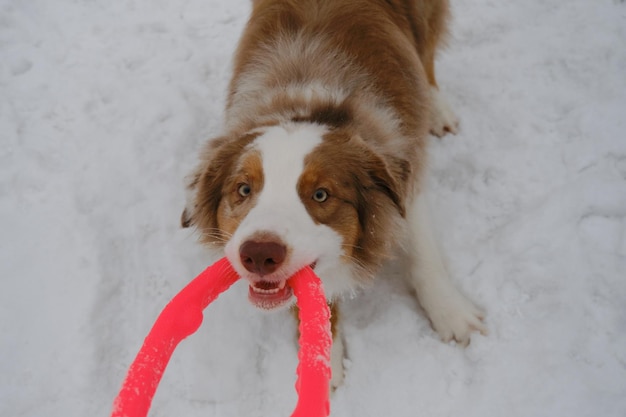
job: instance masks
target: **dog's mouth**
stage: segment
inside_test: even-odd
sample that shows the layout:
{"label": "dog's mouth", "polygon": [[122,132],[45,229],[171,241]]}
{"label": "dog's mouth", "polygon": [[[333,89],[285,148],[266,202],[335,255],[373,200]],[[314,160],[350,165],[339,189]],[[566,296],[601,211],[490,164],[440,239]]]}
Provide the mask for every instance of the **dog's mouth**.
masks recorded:
{"label": "dog's mouth", "polygon": [[[282,280],[270,281],[261,279],[250,283],[248,297],[249,301],[255,306],[262,309],[269,310],[283,306],[290,302],[293,296],[293,292],[291,288],[287,283],[287,280]],[[314,270],[317,262],[314,262],[309,265]]]}
{"label": "dog's mouth", "polygon": [[293,291],[287,284],[286,280],[276,281],[265,281],[261,280],[250,284],[248,297],[250,302],[257,307],[268,310],[275,309],[288,303],[293,295]]}

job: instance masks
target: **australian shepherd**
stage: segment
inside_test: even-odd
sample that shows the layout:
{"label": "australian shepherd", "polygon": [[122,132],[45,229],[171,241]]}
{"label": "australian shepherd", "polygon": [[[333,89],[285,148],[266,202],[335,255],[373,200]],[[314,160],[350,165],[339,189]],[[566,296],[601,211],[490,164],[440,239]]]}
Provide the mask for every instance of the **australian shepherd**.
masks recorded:
{"label": "australian shepherd", "polygon": [[[467,344],[473,331],[485,332],[483,313],[456,288],[449,277],[433,236],[424,199],[422,178],[425,166],[428,134],[456,133],[458,121],[439,94],[434,69],[435,54],[445,38],[448,13],[448,0],[254,0],[250,18],[236,51],[226,107],[224,133],[208,142],[202,150],[198,167],[188,178],[188,201],[182,217],[183,226],[196,226],[205,244],[222,249],[238,273],[249,282],[249,302],[265,310],[293,304],[292,292],[285,280],[304,266],[311,266],[322,279],[336,325],[340,296],[371,280],[386,260],[399,255],[406,259],[406,276],[428,318],[443,340]],[[332,355],[333,385],[337,386],[343,378],[344,343],[335,324]]]}

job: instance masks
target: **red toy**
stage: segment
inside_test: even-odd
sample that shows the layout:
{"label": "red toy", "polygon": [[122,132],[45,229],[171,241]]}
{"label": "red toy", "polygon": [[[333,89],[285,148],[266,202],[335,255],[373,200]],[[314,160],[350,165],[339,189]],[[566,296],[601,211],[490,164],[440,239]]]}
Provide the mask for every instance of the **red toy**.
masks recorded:
{"label": "red toy", "polygon": [[[203,318],[202,311],[223,292],[227,290],[239,277],[226,258],[222,258],[199,275],[174,297],[162,311],[145,340],[143,345],[129,369],[121,390],[115,400],[111,417],[146,417],[154,394],[172,354],[179,342],[196,331],[201,325]],[[320,280],[310,268],[306,267],[289,279],[288,283],[292,288],[297,299],[300,317],[300,344],[298,374],[296,386],[299,398],[292,417],[328,417],[329,411],[330,352],[332,341],[330,330],[330,313]]]}

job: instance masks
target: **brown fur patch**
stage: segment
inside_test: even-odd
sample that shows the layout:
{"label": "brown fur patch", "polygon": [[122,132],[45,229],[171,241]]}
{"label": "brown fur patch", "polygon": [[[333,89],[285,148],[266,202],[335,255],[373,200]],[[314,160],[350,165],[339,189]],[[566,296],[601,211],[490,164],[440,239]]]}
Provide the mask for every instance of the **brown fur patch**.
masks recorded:
{"label": "brown fur patch", "polygon": [[[201,238],[204,243],[212,245],[223,246],[244,214],[249,210],[251,198],[240,202],[235,195],[237,193],[236,184],[240,181],[254,181],[253,188],[259,190],[262,185],[262,173],[259,162],[255,160],[254,154],[250,154],[248,158],[241,159],[245,148],[257,137],[259,133],[252,133],[233,138],[218,138],[208,144],[204,154],[204,160],[197,185],[196,208],[191,220],[198,228],[201,233]],[[227,219],[228,215],[233,215],[233,219]]]}
{"label": "brown fur patch", "polygon": [[[385,242],[389,242],[395,230],[395,222],[405,211],[399,185],[395,181],[383,159],[373,152],[358,138],[345,131],[336,131],[325,135],[324,140],[305,160],[305,167],[298,184],[299,195],[311,217],[318,223],[324,224],[332,228],[342,236],[345,255],[349,260],[369,270],[376,269],[389,254],[390,247],[385,247]],[[328,196],[324,202],[318,202],[313,197],[316,191],[320,189],[326,191]]]}
{"label": "brown fur patch", "polygon": [[[263,188],[264,179],[261,156],[256,150],[252,149],[245,152],[241,155],[235,168],[231,176],[227,178],[224,184],[222,192],[222,199],[219,205],[217,213],[217,221],[219,229],[225,234],[229,236],[233,234],[242,220],[254,206],[258,196]],[[249,187],[249,195],[245,196],[240,195],[242,187]]]}

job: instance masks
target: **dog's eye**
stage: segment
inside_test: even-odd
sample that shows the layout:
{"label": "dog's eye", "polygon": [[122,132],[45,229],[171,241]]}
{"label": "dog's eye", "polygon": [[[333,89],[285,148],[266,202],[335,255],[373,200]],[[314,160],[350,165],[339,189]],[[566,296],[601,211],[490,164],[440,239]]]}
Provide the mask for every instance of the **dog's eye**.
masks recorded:
{"label": "dog's eye", "polygon": [[251,187],[247,184],[241,184],[238,188],[238,194],[242,197],[248,197],[251,193]]}
{"label": "dog's eye", "polygon": [[315,191],[313,195],[313,200],[319,203],[325,202],[328,198],[328,193],[326,190],[322,189],[319,189]]}

